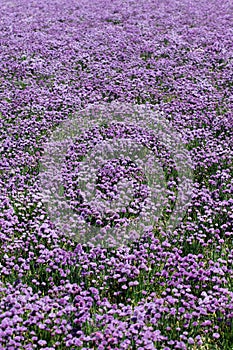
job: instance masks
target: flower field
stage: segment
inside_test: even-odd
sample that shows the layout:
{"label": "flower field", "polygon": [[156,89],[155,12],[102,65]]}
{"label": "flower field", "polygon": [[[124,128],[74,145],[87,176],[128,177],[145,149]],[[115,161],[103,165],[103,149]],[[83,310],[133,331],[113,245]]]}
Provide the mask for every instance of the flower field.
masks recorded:
{"label": "flower field", "polygon": [[[2,0],[0,4],[0,211],[0,350],[65,350],[106,350],[111,349],[142,350],[171,349],[233,350],[233,94],[233,3],[228,0],[191,1],[187,0]],[[57,152],[55,137],[61,137],[65,125],[74,125],[77,132],[63,153],[64,159]],[[92,181],[92,164],[96,167],[96,180]],[[60,199],[54,207],[51,192]],[[104,242],[103,236],[108,233],[110,238]]]}

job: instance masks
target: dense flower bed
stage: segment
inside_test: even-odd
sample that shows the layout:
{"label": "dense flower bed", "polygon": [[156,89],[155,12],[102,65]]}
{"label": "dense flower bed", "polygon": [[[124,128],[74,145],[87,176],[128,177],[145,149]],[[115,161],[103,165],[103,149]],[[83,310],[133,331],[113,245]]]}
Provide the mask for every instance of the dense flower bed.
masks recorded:
{"label": "dense flower bed", "polygon": [[[157,0],[114,1],[94,0],[47,0],[2,0],[0,7],[0,27],[1,39],[0,62],[1,71],[0,160],[0,349],[142,349],[233,349],[232,321],[233,315],[233,247],[232,243],[233,227],[233,96],[232,3],[226,0],[219,1]],[[171,235],[158,227],[153,228],[128,245],[112,249],[77,243],[58,230],[40,199],[38,175],[44,144],[59,124],[93,103],[116,103],[149,104],[158,111],[163,112],[173,129],[181,134],[183,143],[192,157],[194,182],[192,200],[181,223]],[[99,185],[104,193],[109,190],[103,176],[108,170],[106,165],[99,174]],[[143,202],[143,182],[134,188]],[[71,195],[76,188],[71,180],[66,189]],[[92,224],[104,224],[96,212]],[[130,176],[131,167],[128,171],[122,171],[122,176]],[[109,187],[117,184],[110,178]],[[70,150],[69,157],[75,157]],[[123,165],[116,160],[118,167]]]}

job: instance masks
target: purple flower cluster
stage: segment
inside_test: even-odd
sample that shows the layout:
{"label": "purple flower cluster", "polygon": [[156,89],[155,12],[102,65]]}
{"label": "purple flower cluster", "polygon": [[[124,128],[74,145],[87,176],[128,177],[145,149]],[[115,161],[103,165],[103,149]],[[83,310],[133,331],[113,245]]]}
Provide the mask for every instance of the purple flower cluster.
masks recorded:
{"label": "purple flower cluster", "polygon": [[[62,349],[203,349],[229,350],[232,346],[233,298],[233,241],[233,116],[232,79],[233,63],[232,36],[233,6],[228,0],[199,1],[195,3],[185,0],[146,1],[62,0],[50,1],[2,0],[0,7],[1,48],[0,53],[1,86],[0,141],[0,349],[45,349],[49,350]],[[41,200],[39,183],[39,167],[44,145],[58,125],[93,103],[112,102],[146,104],[163,113],[174,129],[182,135],[183,144],[190,153],[194,167],[194,184],[192,200],[179,226],[170,234],[159,225],[151,228],[137,240],[116,249],[77,243],[58,230]],[[90,146],[93,150],[101,137],[111,139],[118,132],[122,135],[126,131],[109,124],[94,132],[91,128],[69,151],[64,169],[66,194],[80,205],[76,209],[85,213],[90,209],[92,225],[116,225],[119,220],[137,217],[147,197],[146,179],[139,166],[124,158],[105,163],[99,170],[97,188],[102,199],[116,198],[118,179],[132,179],[135,200],[124,211],[116,212],[107,219],[84,203],[79,195],[75,168]],[[172,216],[173,202],[176,197],[176,176],[170,170],[174,168],[165,150],[162,157],[167,183],[167,212],[163,212],[163,217]],[[133,136],[145,145],[150,136],[134,127]]]}
{"label": "purple flower cluster", "polygon": [[[117,228],[125,225],[135,218],[139,217],[149,193],[147,186],[148,181],[147,177],[136,163],[141,161],[146,164],[146,151],[136,162],[130,158],[130,149],[134,146],[129,142],[127,149],[125,143],[123,145],[127,152],[127,156],[119,155],[120,151],[115,151],[117,158],[113,158],[106,161],[103,157],[101,147],[102,165],[98,170],[94,186],[94,197],[109,202],[111,208],[101,212],[101,202],[91,206],[90,200],[92,193],[87,196],[87,187],[83,196],[79,187],[81,170],[80,166],[85,158],[90,162],[90,150],[94,149],[94,157],[96,162],[98,150],[97,149],[98,145],[105,140],[121,140],[125,137],[129,140],[133,140],[138,146],[134,151],[139,157],[142,150],[139,144],[141,144],[160,160],[160,165],[167,174],[166,178],[167,182],[167,197],[172,194],[176,199],[177,185],[178,180],[175,167],[171,158],[169,158],[169,153],[154,134],[154,133],[146,131],[142,128],[121,124],[111,123],[100,128],[93,128],[81,135],[71,147],[66,156],[65,168],[63,174],[65,193],[67,197],[72,203],[74,210],[80,214],[90,224],[102,227]],[[118,184],[122,179],[131,181],[132,192],[131,197],[128,201],[125,200],[127,189],[123,185],[120,192]],[[109,146],[109,153],[114,152],[114,142],[111,146],[105,143],[105,148]],[[154,166],[154,159],[151,157],[149,166]],[[117,207],[114,208],[114,200],[117,199]],[[156,174],[157,185],[159,188],[158,179],[158,174]],[[86,179],[89,188],[91,187],[88,179]],[[162,198],[164,204],[166,198]],[[84,194],[87,199],[85,202],[84,198]],[[127,188],[130,184],[126,182]],[[155,215],[155,208],[153,212]]]}

